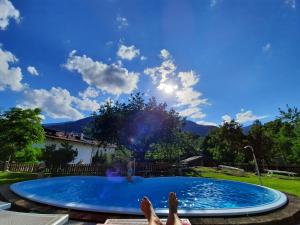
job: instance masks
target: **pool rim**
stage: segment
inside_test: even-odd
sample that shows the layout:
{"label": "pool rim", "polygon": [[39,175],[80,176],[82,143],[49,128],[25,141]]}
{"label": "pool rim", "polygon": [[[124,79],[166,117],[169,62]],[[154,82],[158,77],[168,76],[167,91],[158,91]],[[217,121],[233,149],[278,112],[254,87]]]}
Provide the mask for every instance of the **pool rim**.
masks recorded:
{"label": "pool rim", "polygon": [[[285,194],[277,190],[264,186],[249,183],[245,182],[211,178],[201,178],[202,179],[240,183],[256,186],[267,189],[277,195],[277,199],[275,201],[257,206],[251,207],[220,209],[201,209],[189,210],[179,209],[178,214],[182,216],[202,216],[206,217],[211,216],[238,216],[258,214],[264,213],[271,212],[282,207],[288,203],[288,199]],[[92,176],[84,175],[82,176],[68,176],[54,177],[42,178],[18,182],[10,185],[9,187],[11,191],[23,198],[30,200],[34,202],[41,203],[47,205],[61,208],[70,209],[88,212],[109,213],[115,214],[134,215],[143,215],[139,208],[130,208],[118,207],[100,206],[96,207],[88,204],[82,204],[77,203],[74,205],[70,204],[60,203],[56,201],[39,199],[39,198],[28,196],[29,194],[23,192],[19,190],[15,190],[15,188],[18,184],[23,183],[39,180],[62,179],[66,177],[70,178],[75,177],[97,177],[108,178],[104,176]],[[168,209],[160,208],[155,208],[156,214],[160,216],[168,216]],[[158,177],[144,178],[142,179],[161,178],[174,178],[178,177],[189,178],[198,178],[200,177],[173,176],[169,176],[167,177]]]}

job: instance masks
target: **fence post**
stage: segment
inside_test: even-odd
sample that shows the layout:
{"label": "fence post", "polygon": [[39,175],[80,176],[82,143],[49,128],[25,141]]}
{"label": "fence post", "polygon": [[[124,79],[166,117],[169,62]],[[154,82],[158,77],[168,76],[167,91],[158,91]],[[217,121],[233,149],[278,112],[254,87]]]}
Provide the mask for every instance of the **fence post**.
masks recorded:
{"label": "fence post", "polygon": [[7,171],[8,173],[9,169],[9,161],[5,161],[4,166],[4,171]]}

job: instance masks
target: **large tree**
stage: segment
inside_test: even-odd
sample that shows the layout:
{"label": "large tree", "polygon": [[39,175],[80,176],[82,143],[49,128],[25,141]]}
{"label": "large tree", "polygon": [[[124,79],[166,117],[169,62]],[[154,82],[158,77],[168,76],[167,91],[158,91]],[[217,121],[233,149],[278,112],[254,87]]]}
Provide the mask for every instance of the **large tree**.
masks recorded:
{"label": "large tree", "polygon": [[134,152],[136,157],[144,160],[145,152],[150,149],[150,145],[153,143],[164,142],[169,142],[173,141],[176,135],[176,132],[180,131],[184,120],[179,115],[179,114],[172,109],[168,110],[166,103],[157,103],[155,98],[150,98],[148,102],[144,101],[143,94],[138,93],[131,96],[126,104],[117,102],[114,105],[112,102],[108,102],[100,107],[99,113],[94,115],[95,121],[89,129],[92,137],[99,141],[100,144],[112,143],[125,146],[128,149]]}
{"label": "large tree", "polygon": [[41,124],[41,118],[40,116],[41,110],[37,108],[35,109],[31,109],[11,108],[11,109],[0,114],[0,147],[0,160],[15,160],[16,152],[25,150],[30,148],[33,144],[37,143],[41,143],[44,139],[44,131]]}
{"label": "large tree", "polygon": [[241,125],[233,120],[232,121],[223,123],[222,125],[214,130],[207,136],[203,142],[202,147],[205,152],[209,153],[216,162],[221,163],[237,163],[245,161],[245,152],[243,148],[245,144],[245,136],[243,133]]}
{"label": "large tree", "polygon": [[249,143],[253,148],[256,156],[259,160],[263,160],[266,162],[270,162],[272,157],[271,152],[272,154],[273,141],[272,139],[267,133],[260,121],[256,120],[252,125],[247,136]]}

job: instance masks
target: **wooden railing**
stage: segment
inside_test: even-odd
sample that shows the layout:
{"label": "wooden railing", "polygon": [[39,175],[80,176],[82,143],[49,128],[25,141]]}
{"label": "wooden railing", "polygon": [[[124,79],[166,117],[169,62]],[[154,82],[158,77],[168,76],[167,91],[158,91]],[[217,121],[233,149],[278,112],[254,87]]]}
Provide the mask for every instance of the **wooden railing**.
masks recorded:
{"label": "wooden railing", "polygon": [[32,164],[34,163],[29,164],[21,163],[13,163],[9,164],[9,171],[16,172],[27,172],[32,173],[37,172],[38,164]]}
{"label": "wooden railing", "polygon": [[[106,175],[111,176],[116,176],[120,175],[123,176],[127,174],[126,164],[117,164],[112,166],[102,165],[82,164],[84,165],[71,164],[63,166],[48,166],[42,170],[44,173],[48,173],[56,175],[95,175],[102,176]],[[175,175],[179,174],[178,173],[178,166],[175,164],[166,163],[162,162],[137,162],[135,168],[136,175],[143,176]],[[10,163],[8,167],[9,171],[14,172],[21,172],[36,173],[40,171],[38,164],[30,163]],[[296,166],[272,165],[267,165],[262,169],[272,169],[293,172],[300,174],[300,166],[294,165]],[[254,165],[244,164],[237,164],[233,166],[243,169],[247,171],[254,171]],[[4,163],[0,163],[0,171],[6,170],[5,169]]]}
{"label": "wooden railing", "polygon": [[[127,174],[126,164],[118,164],[111,166],[103,165],[81,164],[83,165],[73,164],[69,164],[64,166],[52,165],[54,166],[48,166],[42,170],[45,173],[50,173],[54,175],[95,175],[102,176],[106,175],[111,176],[123,176]],[[137,175],[143,176],[158,175],[172,175],[175,167],[168,163],[136,163],[135,170]],[[9,171],[14,172],[21,172],[36,173],[41,171],[39,164],[17,163],[10,163],[8,167]],[[4,166],[0,165],[0,170],[4,170]]]}

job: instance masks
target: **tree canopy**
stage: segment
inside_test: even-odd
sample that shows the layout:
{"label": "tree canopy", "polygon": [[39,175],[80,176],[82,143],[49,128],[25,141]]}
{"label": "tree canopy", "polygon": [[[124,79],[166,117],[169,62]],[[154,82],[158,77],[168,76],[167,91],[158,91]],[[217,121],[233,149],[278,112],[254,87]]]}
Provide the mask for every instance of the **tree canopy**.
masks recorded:
{"label": "tree canopy", "polygon": [[136,158],[144,159],[145,152],[150,149],[150,145],[154,143],[164,142],[168,143],[173,142],[176,137],[176,132],[180,132],[184,121],[175,110],[167,108],[167,103],[158,103],[154,97],[150,98],[146,103],[141,93],[137,93],[129,98],[128,103],[122,103],[116,102],[114,104],[110,101],[100,107],[99,113],[94,115],[96,121],[91,125],[90,130],[91,135],[102,144],[109,143],[113,143],[119,145],[121,145],[134,152]]}
{"label": "tree canopy", "polygon": [[33,144],[42,142],[44,139],[44,131],[41,124],[41,118],[40,116],[41,110],[37,108],[35,109],[31,109],[11,108],[11,109],[0,114],[0,146],[1,144],[0,153],[0,160],[8,160],[10,159],[15,160],[16,152],[21,151],[30,150]]}
{"label": "tree canopy", "polygon": [[72,145],[67,142],[63,142],[59,148],[57,150],[57,146],[54,144],[45,146],[45,147],[42,158],[47,164],[52,165],[61,165],[63,166],[73,161],[78,154],[77,150],[73,149],[73,145]]}
{"label": "tree canopy", "polygon": [[251,154],[243,150],[243,146],[249,144],[253,147],[258,160],[268,163],[295,164],[300,163],[300,113],[296,107],[292,108],[287,105],[287,110],[279,109],[279,116],[274,120],[263,124],[259,121],[254,121],[248,133],[243,133],[241,125],[234,121],[234,120],[228,123],[224,123],[205,138],[202,145],[203,150],[206,154],[211,156],[217,163],[239,163],[248,162],[252,160]]}

